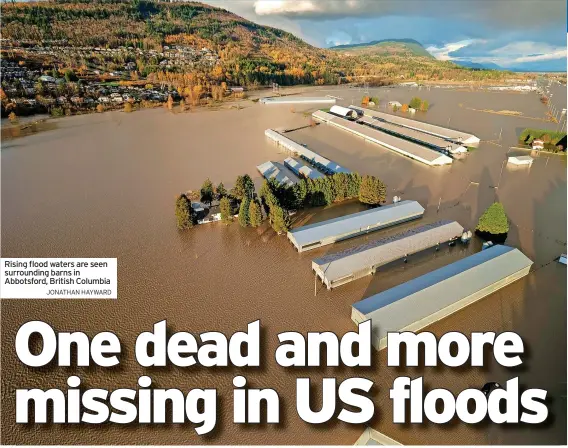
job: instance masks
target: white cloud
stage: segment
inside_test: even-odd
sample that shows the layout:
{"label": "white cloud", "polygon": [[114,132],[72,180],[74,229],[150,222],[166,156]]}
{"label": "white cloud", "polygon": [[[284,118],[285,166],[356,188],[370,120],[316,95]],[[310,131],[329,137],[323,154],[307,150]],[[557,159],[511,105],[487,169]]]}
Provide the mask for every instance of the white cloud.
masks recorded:
{"label": "white cloud", "polygon": [[427,47],[426,50],[432,54],[436,59],[443,60],[445,61],[454,59],[448,54],[450,53],[471,45],[475,43],[485,43],[485,41],[476,39],[468,39],[446,44],[440,47],[432,46]]}

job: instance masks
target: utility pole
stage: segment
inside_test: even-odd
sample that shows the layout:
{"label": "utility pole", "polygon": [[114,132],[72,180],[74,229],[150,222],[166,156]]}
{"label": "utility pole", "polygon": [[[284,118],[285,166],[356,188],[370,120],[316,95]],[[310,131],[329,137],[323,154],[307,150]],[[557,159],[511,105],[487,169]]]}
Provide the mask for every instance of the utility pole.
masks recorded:
{"label": "utility pole", "polygon": [[437,212],[438,214],[440,209],[441,203],[441,196],[439,199],[438,209],[437,207]]}

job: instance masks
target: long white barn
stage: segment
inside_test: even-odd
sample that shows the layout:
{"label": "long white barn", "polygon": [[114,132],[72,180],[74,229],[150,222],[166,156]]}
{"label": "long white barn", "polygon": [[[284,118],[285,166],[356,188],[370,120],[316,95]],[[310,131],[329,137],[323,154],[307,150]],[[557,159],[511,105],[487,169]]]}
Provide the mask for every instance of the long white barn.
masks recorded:
{"label": "long white barn", "polygon": [[533,262],[516,248],[500,245],[496,245],[492,247],[385,291],[355,303],[352,307],[352,320],[357,324],[372,318],[373,336],[373,344],[377,350],[381,350],[387,346],[387,336],[389,332],[418,331],[489,295],[494,292],[527,275]]}
{"label": "long white barn", "polygon": [[450,164],[454,161],[452,158],[439,152],[420,145],[391,135],[361,124],[344,119],[322,111],[317,111],[312,114],[314,119],[334,126],[349,132],[400,154],[431,166],[436,166]]}

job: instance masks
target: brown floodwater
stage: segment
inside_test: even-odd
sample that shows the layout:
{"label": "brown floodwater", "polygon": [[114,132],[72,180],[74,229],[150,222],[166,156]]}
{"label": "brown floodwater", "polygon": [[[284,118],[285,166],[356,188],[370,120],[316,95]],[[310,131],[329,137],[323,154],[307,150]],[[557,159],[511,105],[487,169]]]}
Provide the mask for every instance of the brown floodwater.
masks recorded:
{"label": "brown floodwater", "polygon": [[[503,162],[523,127],[557,127],[541,120],[546,112],[537,95],[436,89],[382,88],[369,91],[382,101],[408,102],[415,94],[430,100],[431,110],[415,118],[475,133],[483,140],[479,147],[449,167],[428,167],[325,125],[307,127],[310,109],[305,106],[265,106],[245,101],[243,109],[173,114],[161,109],[128,114],[117,112],[57,119],[56,128],[2,143],[2,257],[118,257],[119,300],[4,300],[1,304],[2,418],[4,444],[353,444],[365,428],[338,423],[316,426],[305,424],[295,413],[295,378],[308,375],[312,378],[362,376],[372,379],[377,412],[371,426],[405,444],[566,444],[566,267],[553,260],[566,251],[566,156],[539,156],[530,168],[511,168]],[[506,243],[519,248],[535,262],[530,275],[430,327],[432,332],[515,331],[524,338],[527,348],[523,368],[512,372],[491,363],[485,368],[453,369],[448,368],[396,369],[386,367],[385,351],[374,355],[373,369],[283,369],[274,360],[278,332],[330,330],[342,334],[353,329],[349,307],[355,302],[480,250],[481,241],[412,257],[408,264],[395,263],[380,273],[327,292],[319,283],[316,297],[311,266],[312,258],[412,227],[416,222],[298,255],[284,236],[276,236],[266,224],[256,230],[211,223],[181,234],[176,230],[173,207],[178,192],[199,188],[206,176],[231,188],[237,175],[249,173],[258,185],[262,182],[254,166],[268,160],[281,161],[287,156],[265,138],[263,131],[268,127],[294,129],[288,136],[353,170],[381,177],[388,185],[389,202],[393,195],[420,201],[427,210],[422,222],[453,218],[471,230],[484,209],[497,199],[504,204],[512,226]],[[77,373],[86,387],[135,388],[138,377],[147,372],[136,364],[132,351],[137,334],[166,318],[170,330],[196,333],[218,330],[228,333],[244,329],[249,321],[262,320],[265,360],[262,368],[244,372],[251,387],[274,387],[281,396],[281,424],[252,427],[232,424],[232,379],[240,369],[171,368],[155,369],[150,373],[155,385],[184,390],[217,387],[220,398],[217,429],[207,437],[196,436],[191,424],[124,426],[15,425],[15,388],[66,388],[66,377]],[[424,377],[428,388],[444,387],[455,393],[493,381],[503,382],[519,375],[522,386],[548,389],[551,418],[539,427],[452,424],[446,425],[392,425],[388,390],[396,376]],[[73,368],[42,370],[26,368],[15,358],[14,339],[18,327],[28,320],[44,320],[60,331],[85,331],[91,336],[103,330],[115,331],[122,340],[121,369]],[[363,209],[356,201],[324,208],[306,210],[295,216],[296,223],[313,222]],[[331,94],[342,98],[341,105],[360,100],[364,92],[351,87],[306,89],[307,96]],[[490,114],[472,109],[515,110],[524,113],[519,117]]]}

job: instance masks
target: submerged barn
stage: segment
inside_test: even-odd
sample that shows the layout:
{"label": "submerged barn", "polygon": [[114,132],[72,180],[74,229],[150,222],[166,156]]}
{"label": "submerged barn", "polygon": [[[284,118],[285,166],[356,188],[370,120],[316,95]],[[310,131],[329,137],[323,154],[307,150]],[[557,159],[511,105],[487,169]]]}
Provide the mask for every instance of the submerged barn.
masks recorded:
{"label": "submerged barn", "polygon": [[274,179],[279,185],[283,185],[291,187],[300,180],[290,172],[286,172],[285,168],[279,166],[273,162],[269,161],[257,166],[257,169],[263,177],[267,180]]}
{"label": "submerged barn", "polygon": [[310,250],[363,234],[422,217],[424,209],[418,202],[406,200],[398,203],[344,216],[297,228],[287,233],[288,239],[292,242],[299,252]]}
{"label": "submerged barn", "polygon": [[382,112],[358,107],[356,106],[350,106],[350,108],[363,112],[365,116],[384,120],[389,123],[415,130],[445,139],[453,141],[457,143],[469,145],[474,145],[480,142],[479,138],[472,134],[427,123],[403,117]]}
{"label": "submerged barn", "polygon": [[[364,124],[347,120],[337,116],[321,111],[317,111],[312,114],[314,119],[321,121],[347,131],[368,141],[372,142],[410,158],[431,166],[437,166],[449,164],[453,162],[452,158],[442,153],[413,142],[392,135],[378,130]],[[374,121],[367,118],[368,121]],[[361,120],[365,120],[364,116]]]}
{"label": "submerged barn", "polygon": [[496,245],[485,250],[358,302],[352,306],[352,319],[356,324],[372,318],[373,336],[373,344],[377,350],[381,350],[387,346],[387,332],[418,331],[435,322],[440,320],[482,298],[527,275],[533,262],[516,248],[500,245]]}
{"label": "submerged barn", "polygon": [[333,288],[374,273],[382,266],[410,255],[452,240],[456,239],[462,235],[464,228],[455,221],[440,221],[434,223],[415,228],[396,235],[381,239],[356,247],[312,260],[312,268],[329,290]]}
{"label": "submerged barn", "polygon": [[344,173],[350,173],[349,170],[326,158],[312,151],[303,145],[299,144],[279,133],[271,129],[265,130],[265,135],[272,140],[289,151],[317,168],[327,174]]}
{"label": "submerged barn", "polygon": [[288,168],[295,174],[300,177],[314,179],[326,177],[318,171],[306,165],[295,159],[289,157],[284,160],[284,165]]}

